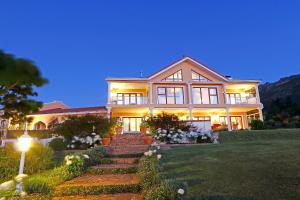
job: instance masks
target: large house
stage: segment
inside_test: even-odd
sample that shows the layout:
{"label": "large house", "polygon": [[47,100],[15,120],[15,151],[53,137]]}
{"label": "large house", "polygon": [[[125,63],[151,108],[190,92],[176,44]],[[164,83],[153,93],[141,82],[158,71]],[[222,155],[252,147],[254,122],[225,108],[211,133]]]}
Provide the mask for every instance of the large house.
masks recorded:
{"label": "large house", "polygon": [[123,125],[123,133],[139,132],[141,123],[144,118],[157,115],[163,112],[177,115],[181,120],[192,121],[206,129],[217,129],[228,128],[228,130],[243,129],[249,128],[249,122],[253,119],[259,119],[263,120],[262,110],[263,106],[260,101],[258,88],[259,80],[236,80],[222,75],[216,71],[190,57],[185,57],[177,61],[146,78],[114,78],[110,77],[106,79],[108,85],[107,102],[106,106],[82,108],[70,108],[60,102],[56,102],[44,105],[40,112],[30,116],[34,119],[30,126],[30,129],[47,129],[71,116],[77,116],[91,114],[121,118]]}

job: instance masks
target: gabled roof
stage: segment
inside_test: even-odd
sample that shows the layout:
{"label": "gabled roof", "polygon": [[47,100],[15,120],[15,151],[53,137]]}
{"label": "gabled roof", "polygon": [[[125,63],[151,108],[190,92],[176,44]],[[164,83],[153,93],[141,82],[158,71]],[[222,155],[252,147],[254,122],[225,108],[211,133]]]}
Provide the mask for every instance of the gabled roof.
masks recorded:
{"label": "gabled roof", "polygon": [[221,74],[204,64],[199,62],[192,58],[188,56],[186,56],[181,59],[176,61],[169,65],[163,68],[157,72],[149,76],[148,79],[151,79],[159,75],[175,66],[185,61],[189,61],[193,63],[197,66],[205,68],[205,69],[218,77],[224,80],[224,81],[228,81],[228,78],[227,78]]}

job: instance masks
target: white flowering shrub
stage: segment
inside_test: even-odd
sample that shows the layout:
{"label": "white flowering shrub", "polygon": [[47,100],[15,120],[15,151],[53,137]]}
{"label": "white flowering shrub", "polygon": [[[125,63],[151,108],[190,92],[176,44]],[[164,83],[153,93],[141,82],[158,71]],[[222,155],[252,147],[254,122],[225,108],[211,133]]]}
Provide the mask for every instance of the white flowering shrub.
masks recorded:
{"label": "white flowering shrub", "polygon": [[99,135],[95,133],[91,133],[90,135],[86,135],[82,137],[78,136],[73,136],[72,139],[67,146],[68,149],[85,149],[94,147],[101,144],[101,139],[100,135]]}
{"label": "white flowering shrub", "polygon": [[158,140],[158,141],[170,144],[181,144],[200,143],[212,143],[215,139],[211,131],[207,131],[197,130],[197,129],[193,127],[189,127],[188,131],[184,131],[180,129],[171,128],[169,129],[164,129],[158,128],[154,136],[154,139]]}

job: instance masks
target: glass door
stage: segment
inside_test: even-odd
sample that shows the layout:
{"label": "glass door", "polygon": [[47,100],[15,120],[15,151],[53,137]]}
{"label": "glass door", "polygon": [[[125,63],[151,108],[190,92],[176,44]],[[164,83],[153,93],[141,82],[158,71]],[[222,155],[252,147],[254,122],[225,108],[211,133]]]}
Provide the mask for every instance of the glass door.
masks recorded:
{"label": "glass door", "polygon": [[241,129],[243,128],[242,117],[238,116],[232,116],[230,117],[231,125],[232,130],[236,130]]}
{"label": "glass door", "polygon": [[135,133],[140,132],[140,125],[142,121],[142,118],[140,117],[123,117],[123,123],[124,133]]}

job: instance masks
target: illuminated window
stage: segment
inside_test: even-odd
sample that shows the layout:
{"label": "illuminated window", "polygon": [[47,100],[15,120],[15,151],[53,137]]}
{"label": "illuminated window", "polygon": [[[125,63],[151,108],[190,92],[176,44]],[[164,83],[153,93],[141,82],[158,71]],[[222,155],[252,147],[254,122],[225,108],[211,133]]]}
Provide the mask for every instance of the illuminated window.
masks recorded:
{"label": "illuminated window", "polygon": [[157,103],[160,104],[183,104],[184,102],[183,88],[181,87],[158,87],[157,90]]}
{"label": "illuminated window", "polygon": [[193,103],[196,104],[218,104],[218,99],[217,88],[203,87],[194,87],[193,90]]}
{"label": "illuminated window", "polygon": [[196,72],[192,71],[192,80],[194,81],[205,82],[209,82],[210,80]]}
{"label": "illuminated window", "polygon": [[164,79],[162,80],[167,81],[174,81],[174,82],[178,81],[182,81],[182,70],[180,70],[175,73],[171,75]]}
{"label": "illuminated window", "polygon": [[143,95],[139,93],[118,93],[117,96],[117,104],[121,105],[138,104],[142,104],[143,102]]}

